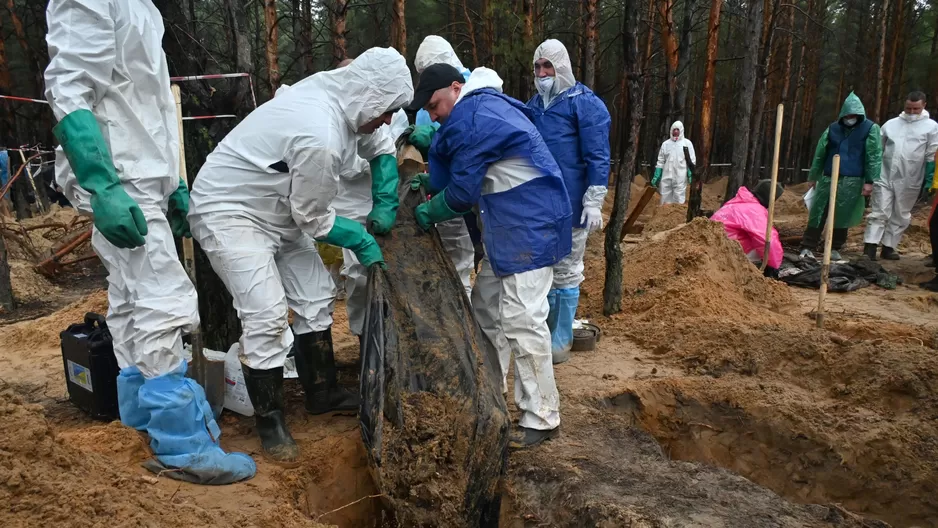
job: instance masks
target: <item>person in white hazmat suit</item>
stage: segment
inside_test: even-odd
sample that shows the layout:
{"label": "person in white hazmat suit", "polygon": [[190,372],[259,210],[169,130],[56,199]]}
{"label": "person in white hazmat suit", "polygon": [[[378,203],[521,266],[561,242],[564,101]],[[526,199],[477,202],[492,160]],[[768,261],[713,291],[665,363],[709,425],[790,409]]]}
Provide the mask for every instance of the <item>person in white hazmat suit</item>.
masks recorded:
{"label": "person in white hazmat suit", "polygon": [[[304,388],[307,411],[314,414],[359,408],[358,393],[338,387],[331,332],[335,287],[316,250],[314,239],[351,250],[364,267],[383,264],[383,257],[374,238],[361,223],[337,215],[333,204],[342,178],[360,175],[359,159],[370,161],[372,208],[366,219],[375,233],[388,233],[396,219],[398,178],[395,148],[389,134],[374,133],[413,98],[413,85],[405,59],[393,49],[372,48],[343,68],[314,74],[286,90],[250,114],[210,153],[193,186],[190,216],[192,232],[230,293],[243,326],[241,363],[264,453],[275,462],[292,463],[298,456],[297,446],[286,426],[283,409],[283,364],[294,342],[297,373]],[[295,314],[292,332],[288,324],[288,307]]]}
{"label": "person in white hazmat suit", "polygon": [[881,179],[874,183],[871,202],[871,211],[868,216],[864,239],[864,253],[872,260],[876,260],[877,245],[882,244],[881,259],[896,260],[900,258],[896,250],[903,234],[911,222],[911,211],[921,192],[923,184],[927,179],[930,188],[935,168],[935,154],[938,149],[938,123],[931,119],[925,107],[926,98],[924,93],[916,91],[910,93],[906,99],[904,111],[898,117],[888,120],[881,130],[884,145]]}
{"label": "person in white hazmat suit", "polygon": [[680,121],[675,121],[671,126],[669,139],[665,140],[660,147],[655,171],[651,183],[652,187],[657,187],[661,196],[660,204],[684,204],[686,200],[686,193],[687,185],[691,176],[691,171],[687,164],[684,152],[685,146],[688,150],[691,163],[696,164],[696,155],[692,142],[684,137],[684,124]]}
{"label": "person in white hazmat suit", "polygon": [[580,293],[579,287],[584,279],[584,257],[588,235],[602,227],[601,208],[606,195],[610,168],[610,151],[609,136],[611,118],[604,102],[588,88],[574,79],[568,52],[560,40],[548,39],[535,50],[533,61],[537,94],[526,104],[534,116],[534,123],[562,171],[573,214],[572,251],[553,267],[553,286],[549,294],[550,311],[548,319],[552,337],[552,354],[554,364],[568,361],[573,342],[573,326]]}
{"label": "person in white hazmat suit", "polygon": [[[465,218],[457,218],[445,221],[436,226],[444,249],[451,259],[468,297],[471,299],[470,275],[474,265],[474,246],[466,224],[467,220],[474,221],[474,214]],[[418,75],[434,64],[447,64],[457,69],[467,81],[471,71],[464,67],[450,43],[440,36],[431,35],[424,38],[417,50],[414,62]],[[432,139],[440,125],[431,120],[429,114],[421,108],[417,113],[415,124],[407,141],[416,147],[427,162]]]}
{"label": "person in white hazmat suit", "polygon": [[120,370],[117,386],[120,419],[125,425],[148,433],[154,458],[144,467],[174,479],[203,484],[229,484],[254,476],[257,467],[249,456],[237,453],[227,454],[218,446],[220,432],[202,387],[185,376],[187,365],[183,355],[182,334],[199,324],[197,294],[178,259],[173,236],[189,236],[186,215],[189,204],[187,184],[180,178],[178,124],[167,64],[161,44],[164,29],[160,12],[149,0],[52,0],[47,7],[49,64],[45,72],[46,96],[58,122],[53,132],[60,143],[56,163],[58,183],[77,210],[94,215],[92,246],[109,273],[107,324]]}

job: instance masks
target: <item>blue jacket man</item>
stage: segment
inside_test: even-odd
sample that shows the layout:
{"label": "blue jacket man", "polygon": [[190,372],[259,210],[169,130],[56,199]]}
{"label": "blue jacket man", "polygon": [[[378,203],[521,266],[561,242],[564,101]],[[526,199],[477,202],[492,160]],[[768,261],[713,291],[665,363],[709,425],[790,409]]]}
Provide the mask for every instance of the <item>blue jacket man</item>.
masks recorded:
{"label": "blue jacket man", "polygon": [[548,298],[554,266],[571,251],[572,213],[561,173],[524,104],[501,93],[502,81],[494,71],[478,67],[466,82],[458,70],[447,64],[435,64],[422,72],[411,109],[424,108],[433,120],[443,123],[434,138],[429,153],[430,173],[428,187],[441,191],[416,209],[417,222],[426,230],[434,224],[478,209],[486,255],[472,291],[473,312],[480,326],[498,350],[503,381],[512,352],[515,356],[515,400],[522,413],[518,429],[512,434],[511,445],[517,448],[535,445],[559,433],[559,397],[553,375],[548,317]]}
{"label": "blue jacket man", "polygon": [[574,222],[571,253],[554,267],[553,287],[549,294],[550,313],[548,321],[552,337],[552,355],[554,364],[568,361],[573,339],[573,324],[579,297],[579,287],[584,279],[584,256],[588,234],[602,227],[601,208],[606,195],[610,165],[610,151],[609,138],[611,119],[604,102],[587,87],[575,80],[567,50],[559,40],[550,39],[540,45],[534,53],[535,82],[538,93],[526,104],[534,115],[534,122],[561,169],[571,205]]}

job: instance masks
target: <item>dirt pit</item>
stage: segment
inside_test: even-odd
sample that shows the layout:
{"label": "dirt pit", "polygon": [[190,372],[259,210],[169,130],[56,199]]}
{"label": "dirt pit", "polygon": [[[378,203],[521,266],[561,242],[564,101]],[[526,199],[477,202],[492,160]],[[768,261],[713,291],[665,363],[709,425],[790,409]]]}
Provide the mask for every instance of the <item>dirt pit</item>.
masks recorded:
{"label": "dirt pit", "polygon": [[[590,236],[578,316],[603,327],[603,338],[593,352],[578,353],[553,370],[561,396],[561,437],[531,450],[511,453],[499,526],[772,527],[938,527],[938,330],[935,295],[906,284],[891,292],[870,288],[828,298],[827,329],[819,330],[807,315],[817,303],[816,291],[794,290],[763,278],[717,224],[702,219],[625,245],[623,312],[610,317],[602,316],[603,235]],[[69,324],[80,321],[85,311],[106,311],[106,296],[99,292],[48,317],[0,327],[0,371],[6,384],[1,390],[0,491],[2,526],[315,526],[319,523],[348,527],[394,526],[385,501],[372,481],[355,415],[310,416],[303,411],[302,392],[293,380],[287,383],[287,420],[303,454],[299,468],[282,468],[264,460],[252,419],[226,413],[221,420],[223,446],[255,456],[259,474],[248,482],[220,488],[198,487],[152,476],[139,466],[149,456],[145,439],[120,425],[92,422],[67,402],[56,335]],[[357,339],[348,332],[344,303],[337,302],[334,334],[342,385],[358,384]],[[807,215],[794,204],[783,226],[799,234]],[[932,272],[905,255],[899,269],[908,278]],[[718,197],[705,185],[704,204]]]}

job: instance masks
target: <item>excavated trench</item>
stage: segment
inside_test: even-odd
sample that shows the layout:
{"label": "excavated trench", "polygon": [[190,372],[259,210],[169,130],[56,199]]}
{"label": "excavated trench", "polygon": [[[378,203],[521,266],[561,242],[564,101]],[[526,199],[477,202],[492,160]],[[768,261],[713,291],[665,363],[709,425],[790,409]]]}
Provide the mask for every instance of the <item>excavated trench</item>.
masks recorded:
{"label": "excavated trench", "polygon": [[900,475],[903,470],[882,468],[878,461],[846,460],[838,451],[844,446],[832,445],[796,429],[781,413],[769,410],[759,417],[725,402],[700,401],[673,390],[648,391],[625,392],[601,402],[600,407],[627,419],[631,424],[646,431],[658,441],[666,455],[673,460],[700,462],[729,470],[765,487],[794,502],[804,504],[836,504],[854,513],[887,522],[896,527],[938,527],[938,516],[933,487],[902,478],[891,478],[883,474]]}

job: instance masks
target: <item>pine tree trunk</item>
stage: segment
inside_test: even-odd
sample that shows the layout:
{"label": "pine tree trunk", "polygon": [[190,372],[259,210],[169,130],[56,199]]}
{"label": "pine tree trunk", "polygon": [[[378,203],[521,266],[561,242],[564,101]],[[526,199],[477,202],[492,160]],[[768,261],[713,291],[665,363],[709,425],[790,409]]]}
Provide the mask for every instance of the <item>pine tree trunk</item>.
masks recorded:
{"label": "pine tree trunk", "polygon": [[276,5],[276,0],[264,0],[264,13],[266,33],[265,45],[265,49],[268,71],[269,85],[271,92],[271,96],[275,93],[281,82],[281,76],[279,66],[279,28]]}
{"label": "pine tree trunk", "polygon": [[334,0],[332,12],[331,11],[333,33],[332,50],[333,66],[347,58],[347,42],[346,38],[347,26],[347,13],[349,0]]}
{"label": "pine tree trunk", "polygon": [[399,51],[402,55],[406,57],[407,50],[406,45],[407,37],[407,33],[405,11],[405,0],[393,0],[392,7],[391,45],[393,47]]}
{"label": "pine tree trunk", "polygon": [[901,81],[902,69],[896,69],[899,50],[904,49],[905,23],[904,19],[905,9],[905,0],[896,0],[896,15],[893,22],[892,43],[888,59],[883,106],[880,111],[880,122],[885,121],[886,117],[890,115],[893,99],[893,92],[892,87],[894,82],[895,72],[899,71],[900,83]]}
{"label": "pine tree trunk", "polygon": [[686,109],[686,103],[688,87],[690,75],[690,54],[692,43],[692,37],[693,17],[697,0],[686,0],[684,6],[684,11],[681,29],[681,38],[678,50],[678,71],[676,77],[677,90],[675,101],[674,115],[676,120],[684,121],[687,114]]}
{"label": "pine tree trunk", "polygon": [[474,65],[479,64],[479,56],[477,43],[475,33],[474,22],[469,9],[468,0],[463,0],[463,12],[468,34],[470,39],[473,62]]}
{"label": "pine tree trunk", "polygon": [[2,236],[0,236],[0,312],[4,312],[8,313],[15,308],[15,302],[13,296],[10,273],[10,268],[8,262],[8,253],[6,249],[5,242]]}
{"label": "pine tree trunk", "polygon": [[599,35],[598,30],[598,24],[599,0],[585,0],[586,3],[585,32],[584,70],[583,83],[590,88],[595,88],[596,74],[596,64]]}
{"label": "pine tree trunk", "polygon": [[497,68],[497,63],[495,59],[495,39],[494,16],[493,7],[490,0],[482,0],[483,34],[483,41],[485,56],[483,63],[488,64],[493,68]]}
{"label": "pine tree trunk", "polygon": [[881,12],[880,37],[876,74],[876,93],[872,110],[872,118],[876,123],[880,122],[881,116],[880,111],[884,104],[885,98],[887,81],[884,76],[885,72],[884,64],[886,55],[887,39],[887,23],[890,6],[890,0],[883,0],[883,7]]}
{"label": "pine tree trunk", "polygon": [[[0,144],[11,146],[17,145],[16,136],[16,123],[14,111],[12,104],[9,100],[4,99],[0,101],[0,107],[2,115],[3,126],[0,132]],[[0,93],[5,94],[12,94],[12,81],[5,46],[4,39],[0,36]],[[3,17],[0,17],[0,33],[3,32]]]}
{"label": "pine tree trunk", "polygon": [[737,191],[743,184],[745,180],[749,146],[753,100],[758,74],[758,66],[763,17],[764,0],[751,0],[748,11],[745,38],[745,52],[743,62],[739,74],[741,78],[740,89],[737,97],[738,107],[736,117],[737,124],[733,138],[733,149],[731,175],[728,182],[724,200],[728,200],[735,197]]}
{"label": "pine tree trunk", "polygon": [[625,31],[623,37],[623,66],[628,83],[629,97],[627,130],[629,139],[615,185],[615,200],[604,242],[606,268],[603,295],[603,313],[607,316],[621,311],[623,272],[622,268],[623,254],[620,243],[621,234],[627,215],[630,190],[635,172],[643,105],[643,73],[639,62],[638,47],[638,9],[637,0],[624,0]]}
{"label": "pine tree trunk", "polygon": [[700,155],[698,157],[698,165],[702,165],[701,177],[706,181],[709,177],[708,172],[713,138],[712,133],[713,108],[715,85],[716,63],[718,52],[720,18],[723,0],[712,0],[708,26],[706,53],[706,68],[704,76],[700,116],[700,122],[698,135],[701,147]]}

